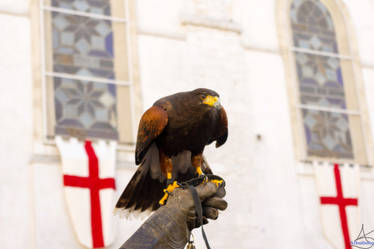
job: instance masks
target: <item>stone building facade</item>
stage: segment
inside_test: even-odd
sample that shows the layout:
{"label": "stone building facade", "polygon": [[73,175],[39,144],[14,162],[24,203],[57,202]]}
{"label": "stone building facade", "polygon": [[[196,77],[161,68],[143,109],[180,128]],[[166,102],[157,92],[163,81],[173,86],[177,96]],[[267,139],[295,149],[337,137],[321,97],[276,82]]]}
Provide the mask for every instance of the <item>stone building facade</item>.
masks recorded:
{"label": "stone building facade", "polygon": [[[318,39],[314,48],[295,44],[295,29],[291,24],[293,9],[307,0],[192,0],[137,0],[111,0],[112,11],[100,15],[93,11],[79,9],[84,1],[76,1],[78,7],[55,6],[60,1],[26,0],[5,0],[0,2],[0,22],[3,33],[0,43],[0,74],[3,81],[0,88],[0,109],[3,114],[0,136],[0,153],[3,162],[0,167],[0,243],[2,248],[83,248],[77,241],[72,230],[63,195],[60,157],[54,140],[59,122],[55,96],[57,91],[55,79],[65,79],[76,82],[85,80],[96,82],[99,89],[104,79],[116,87],[116,133],[115,139],[119,141],[116,170],[117,197],[135,170],[133,155],[137,124],[142,113],[158,98],[172,93],[202,87],[210,88],[219,92],[229,118],[229,139],[222,148],[207,147],[205,153],[214,171],[226,179],[229,208],[207,226],[206,230],[213,248],[334,248],[325,237],[322,230],[314,168],[323,162],[355,165],[360,168],[360,220],[370,232],[374,226],[374,215],[371,209],[374,204],[374,150],[373,146],[374,112],[374,0],[313,0],[321,9],[327,21],[332,19],[336,50],[319,49]],[[105,59],[115,76],[104,76],[98,72],[94,60],[80,62],[74,53],[75,70],[59,69],[68,59],[59,59],[54,35],[65,35],[61,42],[72,42],[72,36],[51,30],[57,17],[52,13],[104,20],[111,23],[115,38],[106,36],[102,48],[112,52],[111,60]],[[298,54],[336,59],[343,82],[343,105],[336,107],[330,96],[318,95],[303,102],[299,76],[310,71],[297,64]],[[320,130],[307,117],[305,110],[336,114],[333,124],[344,122],[335,130],[342,130],[344,138],[324,137],[318,142],[312,140]],[[142,224],[140,220],[117,220],[117,239],[110,248],[117,248]],[[315,75],[309,76],[317,81],[319,77],[336,77],[328,74],[332,66],[326,62],[316,62]],[[200,234],[195,232],[198,246],[204,247]],[[331,102],[319,104],[313,100],[325,98]],[[110,38],[116,54],[107,45]],[[86,65],[92,75],[83,70]],[[308,126],[312,135],[306,135]],[[329,126],[326,119],[321,125]],[[95,137],[107,139],[103,134]],[[326,86],[322,78],[320,86]]]}

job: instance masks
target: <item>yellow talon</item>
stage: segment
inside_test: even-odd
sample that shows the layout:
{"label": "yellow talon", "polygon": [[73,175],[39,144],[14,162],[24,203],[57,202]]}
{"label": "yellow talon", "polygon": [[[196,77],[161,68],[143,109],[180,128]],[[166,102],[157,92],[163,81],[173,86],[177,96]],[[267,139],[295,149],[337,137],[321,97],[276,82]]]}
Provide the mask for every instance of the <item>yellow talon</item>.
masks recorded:
{"label": "yellow talon", "polygon": [[217,187],[221,187],[220,186],[223,182],[223,180],[211,180],[212,183],[216,184]]}
{"label": "yellow talon", "polygon": [[173,192],[176,188],[180,187],[177,182],[178,181],[174,181],[173,184],[169,184],[165,190],[164,188],[164,193],[165,193],[164,195],[159,202],[160,205],[164,205],[166,200],[168,199],[169,193]]}

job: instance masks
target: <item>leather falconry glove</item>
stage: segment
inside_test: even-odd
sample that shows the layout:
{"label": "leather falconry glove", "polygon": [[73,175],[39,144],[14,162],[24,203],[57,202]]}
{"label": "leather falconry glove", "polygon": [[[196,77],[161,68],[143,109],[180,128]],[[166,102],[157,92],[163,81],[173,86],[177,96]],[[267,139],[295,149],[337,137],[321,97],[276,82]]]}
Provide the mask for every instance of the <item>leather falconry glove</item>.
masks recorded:
{"label": "leather falconry glove", "polygon": [[[120,249],[168,249],[183,249],[188,241],[191,230],[200,226],[197,221],[194,202],[191,192],[187,189],[178,188],[171,193],[166,205],[161,207],[145,221],[141,227],[122,245]],[[209,223],[207,219],[218,219],[218,210],[225,210],[227,207],[227,202],[223,198],[225,195],[225,190],[223,186],[217,187],[213,182],[207,182],[195,187],[203,207],[203,224]]]}

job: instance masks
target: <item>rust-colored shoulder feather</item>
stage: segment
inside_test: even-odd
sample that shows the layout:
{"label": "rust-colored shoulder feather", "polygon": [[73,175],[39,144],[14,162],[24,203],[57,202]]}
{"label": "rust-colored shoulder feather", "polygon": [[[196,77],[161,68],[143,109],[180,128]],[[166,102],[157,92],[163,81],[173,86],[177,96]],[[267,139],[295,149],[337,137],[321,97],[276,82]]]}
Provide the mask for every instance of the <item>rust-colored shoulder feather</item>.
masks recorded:
{"label": "rust-colored shoulder feather", "polygon": [[168,116],[166,111],[162,108],[158,106],[153,106],[147,110],[143,115],[140,121],[138,131],[137,141],[136,145],[135,158],[136,164],[139,165],[142,161],[148,149],[152,143],[154,139],[156,139],[162,132],[166,126],[168,122]]}

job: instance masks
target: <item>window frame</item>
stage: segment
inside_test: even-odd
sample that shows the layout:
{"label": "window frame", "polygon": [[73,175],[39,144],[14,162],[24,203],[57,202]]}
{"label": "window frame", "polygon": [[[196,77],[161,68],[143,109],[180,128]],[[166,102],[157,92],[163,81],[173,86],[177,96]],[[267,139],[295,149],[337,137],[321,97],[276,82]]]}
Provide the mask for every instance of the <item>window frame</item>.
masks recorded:
{"label": "window frame", "polygon": [[[276,7],[277,13],[277,26],[280,51],[283,58],[285,73],[288,97],[294,148],[296,160],[301,162],[320,161],[324,161],[338,163],[358,163],[362,165],[373,165],[373,146],[371,136],[371,131],[369,126],[367,106],[362,76],[361,67],[359,61],[358,48],[353,31],[353,27],[346,9],[341,0],[320,0],[329,11],[334,23],[336,38],[339,49],[339,54],[331,53],[300,48],[294,46],[293,35],[290,18],[290,11],[293,0],[279,0]],[[342,69],[344,84],[351,84],[355,91],[357,106],[357,110],[353,110],[347,109],[344,113],[348,115],[359,115],[360,119],[360,128],[362,132],[362,142],[366,156],[365,160],[361,160],[357,158],[351,159],[342,159],[311,156],[307,156],[307,145],[305,139],[305,133],[303,125],[303,119],[301,111],[304,108],[326,111],[340,112],[342,111],[332,108],[326,108],[305,106],[300,103],[299,83],[296,68],[295,52],[299,52],[321,56],[327,56],[339,58],[340,63],[347,60],[351,60],[351,72],[349,76],[353,79],[351,83],[346,78],[345,73]],[[352,130],[352,125],[350,125],[351,136],[355,136]]]}
{"label": "window frame", "polygon": [[[46,66],[46,46],[47,41],[45,37],[45,13],[46,9],[51,9],[50,5],[46,7],[43,0],[32,0],[30,4],[31,30],[32,44],[33,87],[34,91],[33,108],[34,143],[36,148],[34,153],[39,154],[47,154],[51,153],[55,154],[54,129],[55,116],[54,115],[54,102],[51,106],[51,99],[53,102],[54,94],[50,87],[53,91],[53,81],[48,85],[47,78],[53,76],[65,77],[66,75],[48,72]],[[126,21],[125,24],[126,45],[123,45],[127,51],[127,59],[128,81],[116,80],[117,86],[117,104],[117,122],[119,151],[129,152],[133,151],[136,137],[135,122],[140,116],[142,107],[141,100],[139,78],[139,67],[137,53],[137,49],[135,0],[123,1],[124,9],[123,18],[119,18],[112,13],[110,20],[115,21]],[[69,75],[69,78],[84,79],[85,77],[76,77]],[[70,13],[78,13],[75,11],[66,11]],[[120,120],[119,112],[122,114],[122,120]],[[110,0],[119,3],[121,0]],[[101,82],[96,78],[93,82]],[[88,14],[88,16],[97,16],[94,14]],[[50,55],[51,57],[53,52],[51,49]],[[119,93],[121,87],[123,92]],[[106,79],[104,83],[109,83]],[[124,100],[128,103],[123,104]],[[97,140],[95,137],[91,140]]]}

